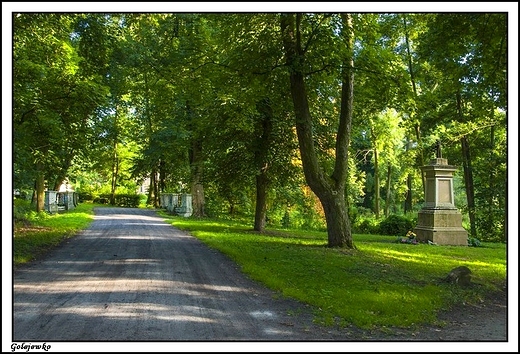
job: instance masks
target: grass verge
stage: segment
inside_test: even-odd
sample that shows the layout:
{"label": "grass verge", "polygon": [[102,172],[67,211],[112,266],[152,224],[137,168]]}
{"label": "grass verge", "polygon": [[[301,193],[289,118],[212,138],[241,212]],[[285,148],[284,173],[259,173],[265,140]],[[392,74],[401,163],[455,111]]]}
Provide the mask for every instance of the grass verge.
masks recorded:
{"label": "grass verge", "polygon": [[23,219],[15,221],[14,226],[13,249],[13,264],[15,267],[39,258],[51,249],[58,245],[64,240],[73,236],[79,231],[88,227],[93,220],[93,212],[94,204],[85,203],[81,203],[73,210],[62,213],[50,214],[43,212],[38,213],[34,212],[25,213]]}
{"label": "grass verge", "polygon": [[[224,253],[236,262],[247,275],[286,296],[313,305],[317,322],[327,325],[337,324],[345,326],[351,324],[367,329],[391,327],[411,328],[426,324],[443,324],[437,322],[437,313],[463,302],[479,304],[489,292],[503,291],[506,279],[506,248],[505,244],[484,243],[482,247],[415,245],[397,243],[395,236],[365,235],[353,235],[357,250],[347,250],[327,247],[327,236],[325,232],[318,232],[295,230],[270,230],[262,234],[253,232],[247,225],[225,221],[173,217],[161,213],[174,226],[186,230],[209,246]],[[472,272],[472,286],[465,288],[442,282],[450,270],[461,265],[467,266]]]}

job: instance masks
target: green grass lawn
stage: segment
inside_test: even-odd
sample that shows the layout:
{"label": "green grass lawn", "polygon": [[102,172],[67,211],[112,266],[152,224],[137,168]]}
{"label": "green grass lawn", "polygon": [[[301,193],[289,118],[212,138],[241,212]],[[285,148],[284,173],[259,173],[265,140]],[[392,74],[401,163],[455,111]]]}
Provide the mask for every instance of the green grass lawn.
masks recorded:
{"label": "green grass lawn", "polygon": [[[317,322],[328,325],[336,323],[342,325],[354,324],[362,328],[407,327],[436,323],[437,312],[462,302],[479,303],[487,292],[503,289],[506,277],[506,246],[502,244],[484,243],[482,247],[416,245],[397,243],[395,236],[367,235],[354,235],[355,250],[328,248],[326,232],[271,230],[264,234],[254,233],[248,225],[222,221],[173,217],[161,213],[175,226],[188,231],[209,246],[223,252],[241,266],[242,272],[284,295],[314,306]],[[464,288],[441,281],[454,267],[466,265],[472,272],[473,286]]]}
{"label": "green grass lawn", "polygon": [[[478,304],[487,293],[503,289],[506,282],[506,244],[484,243],[479,247],[416,245],[397,243],[395,236],[365,235],[354,235],[355,250],[328,248],[326,232],[269,229],[263,234],[252,231],[251,225],[230,221],[174,217],[159,211],[166,221],[181,229],[186,230],[212,248],[219,250],[234,260],[249,277],[264,284],[282,296],[290,297],[311,305],[315,310],[316,321],[323,324],[356,325],[363,328],[412,327],[417,325],[437,323],[437,312],[463,302]],[[86,203],[69,212],[50,215],[44,213],[28,215],[29,226],[23,223],[15,225],[13,265],[17,266],[31,261],[88,226],[93,219],[93,204]],[[467,266],[472,272],[472,286],[465,288],[441,282],[451,269],[463,265]]]}

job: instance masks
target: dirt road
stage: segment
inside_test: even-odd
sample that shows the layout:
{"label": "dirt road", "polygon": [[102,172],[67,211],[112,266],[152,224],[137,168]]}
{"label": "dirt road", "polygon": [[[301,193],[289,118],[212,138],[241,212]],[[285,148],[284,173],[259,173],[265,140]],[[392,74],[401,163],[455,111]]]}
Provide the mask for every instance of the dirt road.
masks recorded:
{"label": "dirt road", "polygon": [[307,310],[296,302],[273,298],[274,294],[243,276],[235,264],[218,252],[208,248],[195,238],[167,224],[151,210],[119,208],[98,208],[92,226],[54,251],[42,261],[16,271],[14,277],[14,312],[13,335],[15,341],[82,340],[122,341],[157,340],[290,340],[324,338],[324,333],[313,327],[310,317],[303,314],[290,316]]}
{"label": "dirt road", "polygon": [[496,321],[490,331],[491,314],[478,310],[475,315],[482,313],[482,318],[469,317],[466,311],[459,314],[459,320],[441,329],[432,327],[419,332],[399,331],[392,335],[359,330],[355,328],[337,329],[324,328],[313,324],[310,308],[295,301],[285,299],[244,276],[234,263],[217,251],[208,248],[195,238],[167,224],[153,210],[118,208],[98,208],[92,226],[54,250],[42,260],[16,270],[14,274],[13,311],[13,342],[72,341],[313,341],[317,340],[346,341],[424,340],[428,341],[473,340],[506,341],[506,307],[487,307],[494,310]]}

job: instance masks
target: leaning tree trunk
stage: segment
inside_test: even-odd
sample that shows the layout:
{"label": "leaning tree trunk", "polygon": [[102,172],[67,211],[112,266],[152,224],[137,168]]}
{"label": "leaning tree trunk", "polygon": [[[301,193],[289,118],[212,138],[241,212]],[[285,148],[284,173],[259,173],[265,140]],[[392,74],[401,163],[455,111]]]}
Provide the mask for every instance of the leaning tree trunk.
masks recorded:
{"label": "leaning tree trunk", "polygon": [[68,171],[71,165],[73,155],[73,151],[70,151],[67,155],[67,157],[63,159],[61,166],[59,167],[57,172],[57,176],[54,181],[53,190],[58,191],[61,186],[65,180],[67,176]]}
{"label": "leaning tree trunk", "polygon": [[312,121],[305,84],[303,66],[305,51],[302,46],[300,25],[302,14],[281,14],[281,29],[286,61],[290,75],[290,87],[295,113],[297,134],[304,173],[307,183],[320,200],[324,209],[327,224],[328,242],[328,247],[341,247],[354,248],[351,231],[351,227],[345,200],[345,188],[347,177],[348,150],[350,135],[352,114],[353,92],[353,40],[352,19],[349,14],[342,14],[343,26],[341,35],[347,48],[348,55],[343,60],[341,103],[340,118],[336,138],[336,157],[332,175],[327,175],[320,165],[315,148],[312,125]]}
{"label": "leaning tree trunk", "polygon": [[[417,87],[415,77],[415,73],[412,59],[413,57],[411,53],[409,35],[408,30],[407,19],[405,14],[403,14],[403,20],[405,39],[407,54],[408,64],[408,68],[410,75],[410,80],[412,85],[414,100],[416,100],[418,96],[417,91]],[[408,181],[407,186],[408,190],[407,195],[407,199],[405,203],[405,213],[412,210],[412,189],[411,174],[408,174]],[[421,146],[421,138],[420,127],[419,123],[414,124],[414,128],[418,145]],[[420,166],[424,166],[424,155],[422,147],[419,153],[419,162]],[[421,180],[423,193],[425,193],[425,189],[426,181],[424,173],[421,170]],[[406,149],[408,152],[408,143]]]}

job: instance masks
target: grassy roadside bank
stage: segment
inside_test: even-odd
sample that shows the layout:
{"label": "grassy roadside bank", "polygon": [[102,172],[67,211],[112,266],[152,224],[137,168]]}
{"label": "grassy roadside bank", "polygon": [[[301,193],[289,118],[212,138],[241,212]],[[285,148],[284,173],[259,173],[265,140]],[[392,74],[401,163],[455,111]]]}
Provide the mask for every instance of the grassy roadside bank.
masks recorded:
{"label": "grassy roadside bank", "polygon": [[[203,220],[175,217],[162,214],[174,226],[186,230],[209,246],[219,250],[234,260],[248,276],[279,292],[283,296],[291,297],[313,306],[317,322],[327,325],[336,324],[345,326],[351,324],[364,328],[406,327],[411,328],[418,325],[437,323],[437,312],[464,302],[478,304],[488,292],[503,291],[506,280],[506,244],[485,243],[480,247],[416,245],[397,243],[395,236],[367,235],[353,235],[357,250],[328,249],[326,233],[300,230],[269,230],[264,235],[252,232],[250,226],[229,221]],[[461,265],[467,266],[472,272],[472,285],[468,288],[442,282],[450,270]]]}
{"label": "grassy roadside bank", "polygon": [[93,220],[93,208],[97,205],[85,203],[81,203],[74,210],[62,213],[50,214],[43,212],[37,213],[33,211],[29,212],[23,212],[24,206],[18,206],[22,211],[15,211],[15,215],[13,245],[13,263],[14,267],[27,263],[40,257],[66,239],[72,237],[79,231],[88,227]]}

